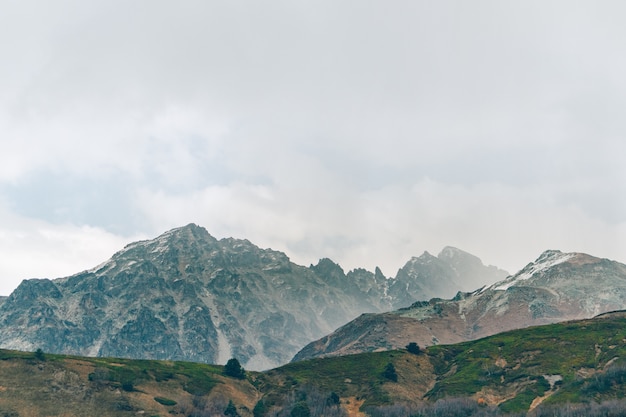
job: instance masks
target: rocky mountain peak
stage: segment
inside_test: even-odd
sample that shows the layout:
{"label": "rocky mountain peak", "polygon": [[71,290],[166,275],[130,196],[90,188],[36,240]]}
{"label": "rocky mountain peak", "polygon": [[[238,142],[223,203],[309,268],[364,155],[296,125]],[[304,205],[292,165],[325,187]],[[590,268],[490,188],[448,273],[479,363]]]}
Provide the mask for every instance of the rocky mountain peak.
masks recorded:
{"label": "rocky mountain peak", "polygon": [[13,300],[17,299],[22,300],[28,303],[36,301],[38,297],[45,297],[53,299],[57,299],[62,297],[61,293],[53,282],[48,279],[31,279],[22,281],[16,289],[8,298],[8,300]]}
{"label": "rocky mountain peak", "polygon": [[434,262],[439,262],[438,258],[432,255],[428,251],[424,251],[420,256],[415,256],[411,257],[399,271],[398,274],[403,273],[410,273],[410,271],[418,270],[422,267],[430,264]]}
{"label": "rocky mountain peak", "polygon": [[454,258],[458,256],[462,256],[469,255],[468,253],[461,250],[455,247],[451,246],[445,246],[440,252],[437,256],[441,259],[450,259]]}
{"label": "rocky mountain peak", "polygon": [[139,241],[126,245],[123,251],[141,247],[148,247],[156,252],[160,249],[171,246],[195,244],[217,243],[216,239],[210,235],[206,229],[193,223],[191,223],[185,226],[169,230],[154,239]]}
{"label": "rocky mountain peak", "polygon": [[315,270],[321,273],[328,273],[342,275],[346,275],[342,267],[338,264],[328,258],[321,258],[318,262],[314,267],[312,264],[310,268]]}
{"label": "rocky mountain peak", "polygon": [[448,263],[436,257],[426,251],[418,257],[412,257],[398,272],[395,277],[390,280],[388,293],[394,300],[394,308],[406,307],[416,300],[416,294],[422,295],[421,301],[435,297],[451,297],[461,288],[456,280],[458,278],[455,272]]}
{"label": "rocky mountain peak", "polygon": [[479,258],[469,253],[447,245],[439,254],[438,258],[443,260],[451,266],[458,275],[459,288],[465,291],[471,291],[487,282],[496,282],[505,278],[509,275],[507,271],[502,270],[494,266],[485,266]]}
{"label": "rocky mountain peak", "polygon": [[386,278],[381,269],[377,266],[375,269],[374,273],[376,280],[376,281],[383,282],[387,279]]}
{"label": "rocky mountain peak", "polygon": [[586,258],[597,259],[584,254],[574,253],[564,253],[558,250],[546,250],[533,262],[530,263],[517,273],[500,282],[493,285],[492,288],[496,290],[505,290],[513,286],[526,285],[534,285],[538,286],[547,285],[545,281],[546,274],[554,276],[553,269],[561,264],[567,263],[577,258]]}
{"label": "rocky mountain peak", "polygon": [[222,363],[234,355],[249,369],[266,369],[286,362],[300,347],[366,311],[381,311],[384,291],[373,273],[359,270],[347,277],[339,266],[329,260],[322,260],[317,271],[291,263],[285,254],[269,249],[260,249],[247,240],[229,238],[217,240],[201,227],[192,224],[163,233],[156,238],[130,244],[99,266],[70,277],[53,280],[26,280],[0,306],[0,347],[31,351],[42,347],[46,352],[153,359],[172,359]]}
{"label": "rocky mountain peak", "polygon": [[327,258],[321,258],[316,265],[311,265],[310,269],[328,282],[331,282],[336,285],[344,285],[347,283],[345,281],[346,275],[343,269],[338,264]]}
{"label": "rocky mountain peak", "polygon": [[453,265],[465,264],[482,265],[482,261],[477,257],[459,249],[451,246],[445,246],[442,250],[437,257],[442,260],[444,260]]}
{"label": "rocky mountain peak", "polygon": [[557,265],[561,263],[570,263],[581,264],[598,262],[601,259],[584,253],[575,252],[565,253],[559,250],[546,250],[533,262],[528,265],[536,265],[534,266],[544,268]]}
{"label": "rocky mountain peak", "polygon": [[0,300],[0,347],[31,351],[41,347],[45,352],[152,359],[170,359],[223,363],[234,355],[248,369],[266,369],[288,361],[301,347],[366,312],[380,312],[410,305],[417,300],[453,295],[460,289],[457,280],[460,275],[449,263],[426,252],[408,262],[394,278],[386,279],[378,267],[373,273],[359,267],[347,273],[331,259],[323,259],[309,268],[292,263],[284,253],[258,247],[244,239],[227,238],[218,240],[198,225],[191,224],[166,232],[154,239],[131,243],[101,265],[69,277],[52,280],[25,280],[9,298]]}
{"label": "rocky mountain peak", "polygon": [[[207,256],[218,248],[218,241],[203,228],[192,223],[185,226],[167,231],[154,239],[138,241],[127,245],[120,251],[116,253],[107,261],[85,272],[95,274],[118,274],[125,270],[131,270],[145,268],[155,268],[169,271],[177,276],[183,274],[186,267],[195,263],[200,259]],[[60,282],[66,280],[61,278]]]}

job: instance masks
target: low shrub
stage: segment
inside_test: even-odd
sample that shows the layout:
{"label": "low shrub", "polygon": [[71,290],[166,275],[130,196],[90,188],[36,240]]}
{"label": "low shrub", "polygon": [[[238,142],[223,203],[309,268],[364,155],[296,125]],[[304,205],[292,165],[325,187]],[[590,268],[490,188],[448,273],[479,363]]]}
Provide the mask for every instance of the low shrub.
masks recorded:
{"label": "low shrub", "polygon": [[177,404],[178,403],[174,400],[163,397],[154,397],[154,400],[159,403],[166,406],[173,406]]}

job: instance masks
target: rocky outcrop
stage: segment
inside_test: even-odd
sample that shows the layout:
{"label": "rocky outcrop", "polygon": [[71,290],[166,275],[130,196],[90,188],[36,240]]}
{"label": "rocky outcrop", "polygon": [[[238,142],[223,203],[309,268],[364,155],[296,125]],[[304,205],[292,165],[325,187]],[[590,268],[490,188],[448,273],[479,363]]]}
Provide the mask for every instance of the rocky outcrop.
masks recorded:
{"label": "rocky outcrop", "polygon": [[423,346],[435,344],[449,344],[481,338],[508,330],[575,319],[590,318],[601,313],[623,309],[626,304],[626,265],[617,262],[578,253],[563,253],[551,250],[545,252],[535,261],[516,274],[492,285],[470,293],[459,292],[454,298],[446,300],[435,298],[427,302],[416,302],[412,306],[381,314],[365,314],[328,335],[308,345],[294,357],[294,361],[315,357],[342,355],[368,351],[401,348],[413,341]]}

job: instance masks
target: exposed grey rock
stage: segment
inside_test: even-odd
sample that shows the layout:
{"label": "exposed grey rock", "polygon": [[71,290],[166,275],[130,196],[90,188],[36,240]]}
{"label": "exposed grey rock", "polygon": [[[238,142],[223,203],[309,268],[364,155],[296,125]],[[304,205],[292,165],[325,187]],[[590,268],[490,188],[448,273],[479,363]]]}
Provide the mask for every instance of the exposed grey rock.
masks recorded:
{"label": "exposed grey rock", "polygon": [[[412,260],[392,279],[386,279],[378,268],[374,273],[359,268],[347,273],[328,258],[309,268],[292,263],[284,253],[257,247],[248,241],[230,238],[217,240],[204,229],[193,224],[167,232],[155,239],[130,244],[106,262],[92,269],[66,278],[25,280],[0,306],[0,347],[32,351],[40,348],[45,351],[93,356],[187,360],[222,364],[234,356],[248,369],[265,369],[285,363],[306,344],[328,333],[365,312],[381,312],[400,306],[407,306],[417,300],[456,292],[464,274],[455,254],[443,260],[427,255]],[[494,281],[487,267],[483,267],[485,283]]]}
{"label": "exposed grey rock", "polygon": [[[626,265],[617,262],[578,253],[567,253],[552,250],[544,252],[535,262],[529,264],[518,273],[492,285],[470,293],[459,292],[453,299],[434,298],[427,302],[419,301],[407,308],[380,314],[365,314],[350,322],[328,335],[306,346],[293,359],[301,360],[314,357],[350,354],[380,349],[402,348],[412,341],[424,346],[441,343],[450,344],[484,337],[508,330],[569,320],[589,318],[602,313],[623,309],[626,304]],[[446,268],[438,265],[429,255],[421,257],[436,268]],[[441,258],[450,258],[445,253]]]}

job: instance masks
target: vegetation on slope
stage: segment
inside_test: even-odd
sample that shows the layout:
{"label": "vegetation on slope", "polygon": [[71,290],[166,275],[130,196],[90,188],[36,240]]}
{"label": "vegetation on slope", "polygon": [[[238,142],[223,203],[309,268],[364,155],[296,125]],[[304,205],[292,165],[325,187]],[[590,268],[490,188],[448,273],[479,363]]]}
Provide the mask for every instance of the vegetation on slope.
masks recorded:
{"label": "vegetation on slope", "polygon": [[263,373],[244,371],[234,361],[227,367],[185,362],[72,357],[41,352],[29,353],[0,350],[0,416],[128,416],[140,413],[146,416],[207,416],[211,415],[268,416],[337,416],[354,415],[359,409],[373,416],[407,416],[458,415],[477,416],[524,415],[530,410],[537,416],[601,415],[626,406],[620,399],[626,397],[626,314],[619,313],[588,320],[518,330],[467,343],[418,349],[378,352],[311,360],[289,364]]}
{"label": "vegetation on slope", "polygon": [[135,415],[139,412],[148,416],[163,416],[175,414],[200,416],[218,414],[225,410],[231,397],[243,408],[252,408],[256,402],[258,394],[249,381],[231,378],[223,375],[224,367],[197,363],[109,358],[87,358],[62,355],[45,354],[40,351],[33,353],[0,350],[0,415],[23,416],[55,415],[90,416],[126,416]]}
{"label": "vegetation on slope", "polygon": [[[525,413],[531,409],[536,413],[549,409],[556,414],[560,406],[574,409],[585,406],[590,413],[590,404],[607,404],[611,401],[626,397],[626,313],[612,313],[594,319],[542,326],[508,332],[475,341],[445,346],[433,346],[413,356],[406,351],[384,352],[314,360],[291,364],[275,370],[300,383],[312,383],[324,389],[339,393],[343,397],[365,398],[363,408],[382,410],[402,406],[406,415],[419,411],[425,416],[424,406],[438,402],[459,408],[462,401],[467,412],[470,403],[484,414],[490,409],[490,415]],[[382,370],[387,363],[393,363],[398,375],[398,383],[383,379]]]}
{"label": "vegetation on slope", "polygon": [[440,379],[427,396],[432,400],[445,397],[463,397],[470,396],[480,399],[482,394],[486,397],[495,392],[499,393],[499,397],[512,397],[500,405],[502,409],[509,411],[527,410],[538,397],[547,396],[544,403],[553,404],[618,398],[624,392],[621,383],[604,392],[592,387],[602,385],[593,381],[602,380],[626,359],[626,318],[621,315],[530,328],[505,333],[472,342],[449,346],[437,346],[427,349]]}

